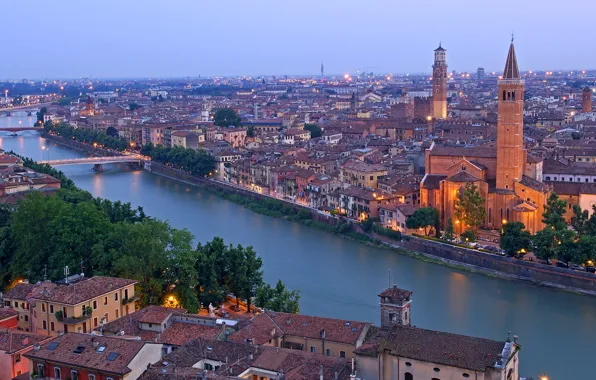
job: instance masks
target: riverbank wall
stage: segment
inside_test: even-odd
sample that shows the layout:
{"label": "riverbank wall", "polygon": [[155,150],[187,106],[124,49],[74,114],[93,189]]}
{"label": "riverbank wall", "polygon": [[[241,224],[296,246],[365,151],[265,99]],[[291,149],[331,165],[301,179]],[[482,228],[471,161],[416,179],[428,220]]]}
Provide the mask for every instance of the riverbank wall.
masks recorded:
{"label": "riverbank wall", "polygon": [[[555,267],[477,251],[432,240],[408,236],[401,241],[397,241],[381,235],[373,233],[366,234],[358,225],[353,225],[357,233],[367,235],[371,241],[381,242],[386,246],[400,250],[408,250],[413,257],[422,255],[435,261],[464,269],[500,277],[517,280],[589,295],[596,295],[596,278],[594,274]],[[219,190],[257,200],[270,197],[229,184],[196,177],[172,168],[156,163],[151,163],[151,172],[211,190]],[[331,215],[321,213],[306,207],[287,201],[281,201],[295,208],[308,210],[314,220],[334,226],[342,220]]]}

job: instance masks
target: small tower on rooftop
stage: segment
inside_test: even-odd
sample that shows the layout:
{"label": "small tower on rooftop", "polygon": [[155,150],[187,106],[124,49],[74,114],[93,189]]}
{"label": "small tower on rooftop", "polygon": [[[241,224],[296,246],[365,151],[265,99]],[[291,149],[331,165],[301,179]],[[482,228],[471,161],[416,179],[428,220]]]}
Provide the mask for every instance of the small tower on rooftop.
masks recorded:
{"label": "small tower on rooftop", "polygon": [[380,298],[381,320],[381,328],[388,328],[396,325],[405,326],[410,326],[411,322],[411,295],[414,294],[410,291],[398,288],[396,284],[392,287],[387,289],[378,295]]}

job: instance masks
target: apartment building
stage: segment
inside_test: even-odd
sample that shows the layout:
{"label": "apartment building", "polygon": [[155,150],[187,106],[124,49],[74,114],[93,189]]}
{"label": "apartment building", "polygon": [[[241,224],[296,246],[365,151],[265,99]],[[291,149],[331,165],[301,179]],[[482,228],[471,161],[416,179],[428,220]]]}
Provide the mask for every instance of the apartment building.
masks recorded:
{"label": "apartment building", "polygon": [[41,344],[50,340],[52,338],[42,335],[20,331],[13,329],[0,329],[0,380],[10,380],[15,377],[23,375],[29,372],[29,360],[23,355],[33,349],[34,345]]}
{"label": "apartment building", "polygon": [[12,307],[18,314],[18,330],[34,332],[43,335],[56,336],[62,333],[75,332],[88,333],[105,323],[129,314],[135,311],[136,296],[134,286],[137,282],[133,280],[98,276],[87,278],[77,275],[59,282],[41,282],[34,285],[25,283],[18,284],[4,295],[4,307]]}

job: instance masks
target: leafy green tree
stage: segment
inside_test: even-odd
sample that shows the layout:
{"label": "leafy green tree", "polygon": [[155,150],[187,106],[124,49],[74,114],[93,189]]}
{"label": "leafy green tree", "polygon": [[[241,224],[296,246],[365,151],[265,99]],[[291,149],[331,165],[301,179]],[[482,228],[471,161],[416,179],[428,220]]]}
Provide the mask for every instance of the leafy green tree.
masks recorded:
{"label": "leafy green tree", "polygon": [[242,296],[247,301],[248,310],[250,310],[252,299],[256,294],[257,289],[263,284],[263,273],[262,268],[263,264],[262,259],[258,257],[252,246],[244,248],[243,252],[244,258],[244,263],[246,270],[246,281],[244,282],[244,286],[241,292]]}
{"label": "leafy green tree", "polygon": [[407,228],[412,229],[424,229],[425,235],[428,235],[428,228],[435,225],[438,212],[435,208],[430,207],[418,208],[406,221]]}
{"label": "leafy green tree", "polygon": [[293,313],[295,314],[299,312],[299,304],[300,294],[298,290],[293,290],[291,291],[287,289],[281,280],[278,281],[274,289],[270,285],[266,284],[258,288],[255,301],[255,305],[262,308],[279,312]]}
{"label": "leafy green tree", "polygon": [[572,225],[575,230],[577,234],[581,236],[587,234],[588,228],[589,214],[587,210],[582,210],[580,206],[576,204],[577,205],[573,205],[573,211],[574,215],[572,219]]}
{"label": "leafy green tree", "polygon": [[461,238],[463,241],[471,243],[476,241],[476,231],[471,229],[462,232],[461,234]]}
{"label": "leafy green tree", "polygon": [[475,231],[484,223],[486,215],[485,204],[484,199],[480,193],[477,186],[473,183],[466,183],[465,187],[458,193],[455,205],[455,215],[464,225],[469,227]]}
{"label": "leafy green tree", "polygon": [[452,241],[454,238],[454,227],[452,218],[449,218],[447,222],[447,226],[445,230],[445,234],[444,236],[446,240]]}
{"label": "leafy green tree", "polygon": [[552,228],[547,227],[547,228],[537,232],[532,238],[533,251],[536,257],[543,260],[549,260],[555,257],[556,253],[555,251],[556,247],[555,246],[557,243],[555,239],[555,230]]}
{"label": "leafy green tree", "polygon": [[322,129],[316,124],[310,124],[308,123],[304,125],[304,130],[306,130],[310,131],[311,135],[311,138],[314,138],[321,137],[322,133]]}
{"label": "leafy green tree", "polygon": [[214,125],[222,127],[228,127],[232,126],[239,127],[241,124],[241,120],[237,113],[231,108],[222,108],[215,111],[214,120]]}
{"label": "leafy green tree", "polygon": [[141,108],[141,104],[140,106],[139,104],[135,102],[131,102],[130,104],[129,102],[129,109],[130,111],[134,111],[140,108]]}
{"label": "leafy green tree", "polygon": [[503,226],[500,236],[500,247],[504,250],[507,255],[512,256],[522,253],[528,252],[531,246],[532,240],[531,234],[525,230],[525,225],[520,222],[510,222]]}
{"label": "leafy green tree", "polygon": [[563,200],[560,200],[558,196],[553,192],[550,195],[545,206],[545,210],[543,213],[543,218],[542,220],[547,226],[552,227],[556,230],[562,230],[567,228],[567,224],[565,221],[564,217],[566,210],[567,203]]}

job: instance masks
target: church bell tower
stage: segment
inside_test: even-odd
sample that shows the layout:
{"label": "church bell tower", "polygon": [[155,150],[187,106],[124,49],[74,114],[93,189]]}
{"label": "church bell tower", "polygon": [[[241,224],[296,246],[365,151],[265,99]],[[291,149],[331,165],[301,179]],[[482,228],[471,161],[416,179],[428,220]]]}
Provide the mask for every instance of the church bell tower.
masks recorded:
{"label": "church bell tower", "polygon": [[380,297],[381,319],[381,328],[389,328],[396,325],[403,326],[410,326],[411,322],[411,295],[414,294],[410,291],[398,288],[395,284],[393,287],[387,289],[378,295]]}
{"label": "church bell tower", "polygon": [[524,89],[524,82],[519,73],[514,45],[512,38],[503,75],[498,82],[498,114],[497,137],[497,165],[496,188],[513,190],[514,183],[522,180],[524,162],[523,131]]}
{"label": "church bell tower", "polygon": [[441,45],[434,51],[433,77],[432,75],[432,115],[434,119],[447,119],[447,74],[446,51]]}

